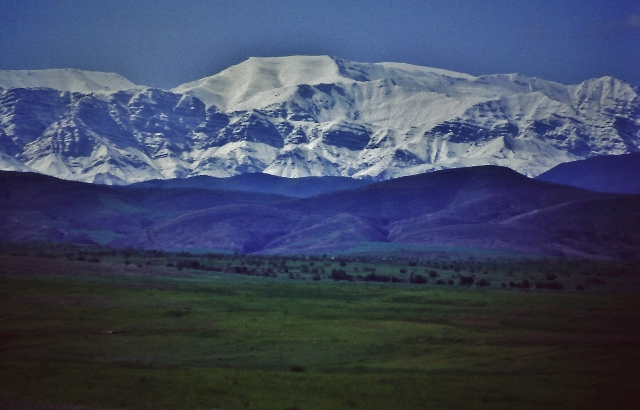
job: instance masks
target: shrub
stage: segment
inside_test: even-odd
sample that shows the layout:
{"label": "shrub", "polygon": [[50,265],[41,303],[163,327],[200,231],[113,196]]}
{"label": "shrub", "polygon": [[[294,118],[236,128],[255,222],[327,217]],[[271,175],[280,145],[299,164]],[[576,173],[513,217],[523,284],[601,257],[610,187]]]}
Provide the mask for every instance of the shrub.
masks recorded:
{"label": "shrub", "polygon": [[387,282],[391,281],[391,278],[385,275],[376,275],[375,273],[371,273],[361,279],[368,282],[374,281],[372,282]]}
{"label": "shrub", "polygon": [[518,288],[529,289],[530,287],[531,286],[529,281],[527,280],[525,280],[519,283],[511,281],[509,283],[509,287],[514,288]]}
{"label": "shrub", "polygon": [[428,283],[428,279],[419,274],[417,275],[412,274],[410,277],[409,282],[412,284],[424,284]]}
{"label": "shrub", "polygon": [[354,281],[354,280],[353,276],[347,274],[344,270],[334,269],[333,269],[331,274],[330,277],[335,281],[345,280],[350,281]]}
{"label": "shrub", "polygon": [[474,282],[474,278],[472,277],[460,276],[460,279],[459,284],[465,286],[469,286],[473,284]]}

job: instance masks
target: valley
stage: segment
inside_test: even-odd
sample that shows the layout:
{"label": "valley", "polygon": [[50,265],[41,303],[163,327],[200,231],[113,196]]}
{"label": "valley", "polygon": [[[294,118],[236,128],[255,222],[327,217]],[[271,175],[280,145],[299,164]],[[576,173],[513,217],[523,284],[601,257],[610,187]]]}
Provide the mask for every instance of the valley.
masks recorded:
{"label": "valley", "polygon": [[[2,309],[0,364],[0,400],[7,409],[184,408],[328,408],[514,408],[566,407],[571,408],[635,408],[638,363],[637,344],[640,339],[637,266],[607,262],[528,258],[521,255],[473,255],[442,250],[420,257],[391,255],[294,257],[172,253],[152,251],[114,250],[92,246],[4,244],[0,250],[1,305]],[[406,278],[412,270],[425,275],[427,283],[334,280],[326,276],[314,281],[309,270],[319,267],[356,274],[372,273]],[[498,277],[520,281],[537,278],[546,282],[552,273],[565,290],[496,286]],[[461,277],[492,278],[491,286],[461,285]],[[456,277],[455,285],[438,285],[428,273],[433,269],[439,278]],[[277,277],[257,275],[258,270],[272,268]],[[582,291],[568,285],[583,284]]]}
{"label": "valley", "polygon": [[441,409],[637,408],[640,326],[640,187],[640,95],[637,88],[608,76],[568,86],[518,74],[473,75],[398,63],[360,63],[327,56],[250,58],[219,73],[166,90],[134,84],[118,74],[65,69],[0,72],[0,380],[0,407],[11,409],[86,410],[128,408],[321,409]]}

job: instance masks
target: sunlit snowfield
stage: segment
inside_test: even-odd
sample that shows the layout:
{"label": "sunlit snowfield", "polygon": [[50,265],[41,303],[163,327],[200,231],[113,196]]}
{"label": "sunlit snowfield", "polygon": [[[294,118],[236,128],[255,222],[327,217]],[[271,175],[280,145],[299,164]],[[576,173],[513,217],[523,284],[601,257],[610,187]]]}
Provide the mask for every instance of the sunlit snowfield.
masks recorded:
{"label": "sunlit snowfield", "polygon": [[[106,250],[98,248],[29,246],[6,248],[0,258],[0,403],[3,408],[85,409],[138,408],[308,409],[543,408],[637,408],[640,379],[640,302],[637,297],[639,286],[637,266],[612,263],[513,258],[496,255],[467,255],[439,252],[429,257],[297,257],[245,257],[237,255],[196,255]],[[472,286],[460,285],[464,278],[474,278]],[[409,283],[419,275],[429,283]],[[557,283],[549,290],[539,284]],[[344,273],[347,279],[332,280]]]}

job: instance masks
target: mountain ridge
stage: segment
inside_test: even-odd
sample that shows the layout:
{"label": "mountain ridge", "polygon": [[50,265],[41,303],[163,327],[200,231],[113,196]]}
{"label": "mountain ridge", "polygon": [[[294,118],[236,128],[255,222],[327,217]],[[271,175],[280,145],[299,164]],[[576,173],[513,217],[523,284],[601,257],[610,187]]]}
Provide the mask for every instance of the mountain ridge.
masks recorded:
{"label": "mountain ridge", "polygon": [[358,63],[327,56],[294,56],[290,57],[251,58],[216,75],[178,86],[170,91],[145,86],[89,93],[47,88],[8,88],[0,90],[0,169],[34,171],[73,180],[109,184],[126,184],[155,179],[182,178],[199,175],[223,177],[247,173],[263,173],[294,178],[313,176],[336,176],[381,180],[442,169],[486,165],[506,166],[528,176],[535,176],[559,164],[600,155],[617,155],[640,151],[640,97],[637,89],[608,76],[569,86],[516,74],[475,76],[399,63]]}
{"label": "mountain ridge", "polygon": [[49,88],[64,91],[85,93],[98,92],[111,92],[120,91],[136,87],[136,85],[119,74],[66,68],[66,69],[22,70],[0,70],[0,89],[19,88]]}

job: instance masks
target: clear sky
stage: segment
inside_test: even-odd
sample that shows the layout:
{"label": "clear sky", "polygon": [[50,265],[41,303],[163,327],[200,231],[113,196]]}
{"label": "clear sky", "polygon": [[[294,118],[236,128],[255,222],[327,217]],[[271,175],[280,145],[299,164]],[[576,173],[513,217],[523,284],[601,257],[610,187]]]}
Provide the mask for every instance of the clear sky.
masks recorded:
{"label": "clear sky", "polygon": [[168,88],[214,74],[251,56],[317,55],[326,54],[361,62],[395,61],[447,69],[476,75],[515,72],[568,84],[578,83],[588,78],[610,75],[640,86],[640,0],[550,0],[414,1],[406,0],[384,1],[282,0],[278,1],[118,0],[0,0],[0,69],[78,68],[88,70],[117,72],[138,84]]}

